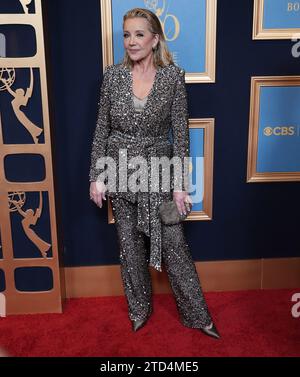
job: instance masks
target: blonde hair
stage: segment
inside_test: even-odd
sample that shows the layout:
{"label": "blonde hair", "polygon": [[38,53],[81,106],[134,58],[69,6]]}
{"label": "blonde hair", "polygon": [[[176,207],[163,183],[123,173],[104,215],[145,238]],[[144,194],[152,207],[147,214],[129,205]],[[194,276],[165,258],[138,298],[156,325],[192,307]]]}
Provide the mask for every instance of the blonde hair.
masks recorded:
{"label": "blonde hair", "polygon": [[[141,17],[147,20],[149,25],[149,29],[151,33],[159,35],[159,41],[156,47],[153,51],[153,57],[155,69],[159,67],[159,66],[163,67],[174,63],[172,56],[167,46],[162,27],[159,19],[154,13],[147,9],[143,8],[134,8],[126,12],[126,13],[123,17],[123,29],[126,20],[132,18]],[[132,69],[133,63],[128,54],[125,50],[125,55],[123,59],[123,64],[127,67]]]}

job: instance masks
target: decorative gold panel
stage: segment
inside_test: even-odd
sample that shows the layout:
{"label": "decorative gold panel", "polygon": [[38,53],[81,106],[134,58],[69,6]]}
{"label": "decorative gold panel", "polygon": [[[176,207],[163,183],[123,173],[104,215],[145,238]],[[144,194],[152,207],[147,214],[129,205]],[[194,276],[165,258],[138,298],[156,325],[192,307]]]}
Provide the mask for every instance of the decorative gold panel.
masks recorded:
{"label": "decorative gold panel", "polygon": [[[252,38],[255,40],[290,39],[299,38],[300,28],[278,28],[274,29],[264,27],[264,22],[265,0],[254,0],[253,21],[253,25]],[[282,15],[284,15],[284,12],[289,13],[294,12],[300,16],[300,5],[299,1],[287,1],[285,5],[282,9]]]}
{"label": "decorative gold panel", "polygon": [[[205,53],[205,68],[203,72],[186,72],[185,78],[187,83],[215,83],[216,69],[216,39],[217,17],[217,0],[206,0],[205,22],[206,26],[205,35],[205,45],[204,52],[199,50],[193,52],[193,56],[197,56],[197,54]],[[100,0],[101,8],[101,20],[102,42],[103,72],[106,66],[114,63],[113,45],[114,41],[113,28],[112,0]],[[162,2],[145,0],[144,2],[137,2],[136,6],[139,7],[151,9],[158,17],[163,25],[163,17],[168,17],[174,20],[177,18],[172,14],[167,14],[171,1],[162,0]],[[188,8],[188,2],[182,2],[182,6]],[[175,1],[172,0],[172,6]],[[180,28],[178,24],[176,28]],[[185,48],[189,48],[186,45]]]}
{"label": "decorative gold panel", "polygon": [[[276,170],[267,170],[261,171],[258,167],[259,157],[259,152],[264,152],[265,144],[259,148],[260,141],[264,138],[271,139],[269,138],[284,139],[286,146],[292,144],[286,144],[289,138],[293,138],[299,141],[299,127],[298,123],[292,124],[288,119],[287,114],[292,114],[297,113],[294,109],[298,109],[298,101],[299,95],[291,100],[286,91],[283,101],[275,104],[270,100],[262,104],[262,90],[266,88],[277,90],[281,88],[300,88],[300,76],[260,76],[251,78],[251,91],[249,121],[248,144],[247,175],[247,183],[271,182],[300,181],[300,171],[286,171],[280,168],[280,165],[273,164]],[[267,158],[275,162],[288,155],[289,148],[283,147],[276,150],[276,142],[272,146],[272,155]],[[277,119],[269,124],[261,123],[261,115],[262,109],[267,109],[268,113],[273,112],[276,105]],[[298,165],[298,154],[288,157],[293,161],[297,161]],[[279,133],[274,133],[277,128]],[[283,132],[286,128],[288,132]],[[292,128],[293,133],[289,133]]]}
{"label": "decorative gold panel", "polygon": [[[59,256],[62,250],[60,238],[58,231],[57,205],[55,200],[54,181],[54,171],[51,143],[51,135],[49,111],[45,48],[44,43],[42,0],[19,0],[20,10],[17,14],[0,14],[0,27],[4,25],[24,25],[28,25],[34,28],[36,43],[36,52],[34,56],[12,58],[4,56],[0,57],[0,198],[0,221],[1,239],[0,270],[4,271],[5,281],[5,289],[1,294],[1,298],[5,297],[7,314],[62,312],[62,301],[64,297],[64,278],[59,262]],[[8,156],[13,156],[24,155],[41,156],[44,161],[44,179],[40,180],[30,179],[20,179],[8,180],[5,161]],[[17,164],[13,171],[9,171],[10,175],[19,173],[26,177],[33,177],[36,173],[34,169],[35,163],[23,169]],[[38,289],[28,289],[27,275],[34,279]],[[34,110],[41,113],[40,120],[33,119]],[[51,284],[47,288],[43,282],[46,278],[45,271]],[[28,11],[34,4],[34,13]]]}

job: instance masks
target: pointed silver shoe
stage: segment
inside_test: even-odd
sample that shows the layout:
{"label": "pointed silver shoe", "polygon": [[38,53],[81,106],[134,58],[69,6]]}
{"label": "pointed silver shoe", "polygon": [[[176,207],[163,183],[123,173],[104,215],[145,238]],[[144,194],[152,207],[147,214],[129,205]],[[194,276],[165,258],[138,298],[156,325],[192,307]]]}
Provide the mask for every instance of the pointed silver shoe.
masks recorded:
{"label": "pointed silver shoe", "polygon": [[201,331],[207,335],[217,339],[221,338],[221,337],[217,329],[213,323],[210,325],[200,329]]}
{"label": "pointed silver shoe", "polygon": [[132,330],[135,332],[139,330],[141,328],[146,324],[148,318],[141,320],[133,320],[131,321],[132,325]]}

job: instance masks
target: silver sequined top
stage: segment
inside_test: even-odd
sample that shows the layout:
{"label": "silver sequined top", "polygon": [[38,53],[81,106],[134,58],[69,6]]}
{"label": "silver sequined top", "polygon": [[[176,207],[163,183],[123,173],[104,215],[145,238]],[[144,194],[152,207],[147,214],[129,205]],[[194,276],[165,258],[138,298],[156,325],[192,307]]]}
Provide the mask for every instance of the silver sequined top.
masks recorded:
{"label": "silver sequined top", "polygon": [[[151,157],[167,157],[178,156],[182,159],[189,156],[189,135],[187,97],[185,82],[185,70],[173,64],[163,67],[158,67],[152,88],[143,104],[134,98],[132,74],[131,69],[120,63],[106,67],[104,74],[100,92],[100,100],[98,104],[98,116],[93,138],[90,171],[89,176],[91,181],[96,181],[98,176],[105,170],[96,167],[97,159],[106,156],[113,158],[116,163],[116,172],[119,172],[119,162],[128,161],[135,156],[144,156],[150,168]],[[115,190],[108,188],[107,195],[111,197],[118,196],[138,204],[138,228],[150,237],[150,265],[161,272],[161,223],[158,209],[162,201],[172,199],[172,189],[178,178],[180,182],[182,177],[171,176],[171,187],[169,192],[164,192],[159,186],[159,192],[152,192],[150,188],[147,192],[134,192],[121,190],[122,184],[117,173]],[[184,179],[184,189],[188,190],[188,179]],[[172,139],[170,142],[170,130],[172,135]]]}
{"label": "silver sequined top", "polygon": [[148,98],[148,96],[147,96],[142,99],[141,99],[133,94],[133,99],[134,103],[135,111],[139,113],[142,112]]}

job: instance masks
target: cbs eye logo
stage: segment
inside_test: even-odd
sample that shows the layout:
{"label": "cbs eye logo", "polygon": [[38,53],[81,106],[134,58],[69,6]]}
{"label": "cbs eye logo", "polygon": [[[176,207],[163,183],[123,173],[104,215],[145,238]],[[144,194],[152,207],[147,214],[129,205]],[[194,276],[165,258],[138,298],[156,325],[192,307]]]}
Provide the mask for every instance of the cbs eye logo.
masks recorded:
{"label": "cbs eye logo", "polygon": [[264,130],[264,135],[267,136],[271,136],[273,133],[273,129],[270,127],[266,127]]}
{"label": "cbs eye logo", "polygon": [[268,127],[264,128],[264,135],[268,137],[271,136],[295,136],[296,134],[296,128],[293,126],[289,127],[285,126],[281,127]]}

